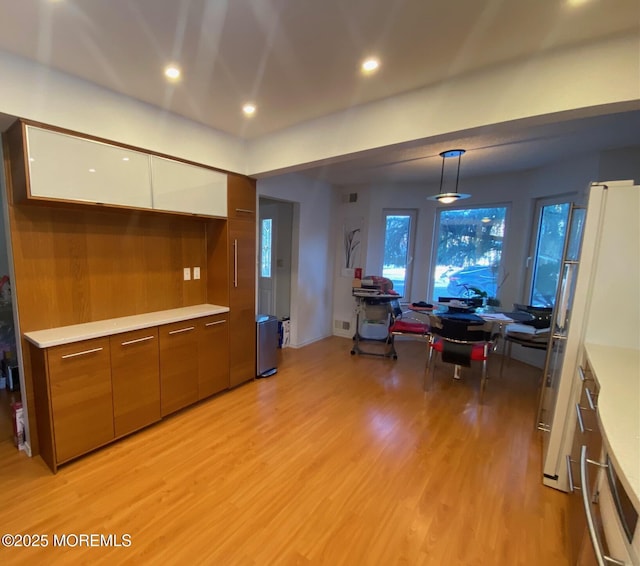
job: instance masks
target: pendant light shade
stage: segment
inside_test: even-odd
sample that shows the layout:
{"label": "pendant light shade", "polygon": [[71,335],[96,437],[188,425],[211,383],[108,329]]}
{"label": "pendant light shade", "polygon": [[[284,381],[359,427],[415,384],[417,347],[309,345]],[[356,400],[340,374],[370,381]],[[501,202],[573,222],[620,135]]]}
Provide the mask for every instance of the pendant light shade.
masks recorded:
{"label": "pendant light shade", "polygon": [[[465,149],[451,149],[438,154],[442,157],[442,164],[439,193],[437,195],[429,196],[428,199],[437,201],[443,204],[450,204],[458,200],[471,197],[471,195],[458,192],[461,156],[465,153]],[[458,157],[455,188],[455,192],[443,192],[443,187],[445,163],[446,159]]]}

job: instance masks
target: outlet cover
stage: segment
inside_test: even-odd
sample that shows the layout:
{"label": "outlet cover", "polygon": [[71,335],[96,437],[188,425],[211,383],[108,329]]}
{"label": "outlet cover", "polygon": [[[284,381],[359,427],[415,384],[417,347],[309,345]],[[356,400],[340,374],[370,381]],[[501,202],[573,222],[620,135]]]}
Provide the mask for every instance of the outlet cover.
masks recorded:
{"label": "outlet cover", "polygon": [[200,267],[197,266],[193,268],[193,279],[195,280],[199,280],[200,278]]}
{"label": "outlet cover", "polygon": [[187,281],[191,279],[191,270],[189,267],[185,267],[183,271],[184,273],[184,280]]}

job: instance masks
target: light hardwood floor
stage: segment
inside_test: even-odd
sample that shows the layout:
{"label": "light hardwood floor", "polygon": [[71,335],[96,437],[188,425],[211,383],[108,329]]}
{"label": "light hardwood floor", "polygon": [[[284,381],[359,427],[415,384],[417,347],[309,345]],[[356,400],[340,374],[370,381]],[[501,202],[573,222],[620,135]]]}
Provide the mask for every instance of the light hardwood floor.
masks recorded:
{"label": "light hardwood floor", "polygon": [[[0,548],[0,564],[101,564],[322,565],[494,565],[559,566],[568,564],[563,525],[567,495],[542,486],[540,442],[533,426],[538,372],[516,361],[506,368],[503,377],[489,380],[483,406],[478,406],[479,374],[467,371],[460,382],[451,380],[451,366],[438,364],[435,388],[426,394],[421,391],[425,344],[409,341],[398,343],[399,360],[350,355],[351,341],[333,337],[300,349],[281,351],[280,371],[271,378],[251,382],[184,411],[133,436],[61,468],[54,477],[39,458],[28,459],[7,442],[0,444],[0,529],[3,533],[48,534],[48,548]],[[54,534],[130,534],[131,546],[117,548],[53,547]]]}

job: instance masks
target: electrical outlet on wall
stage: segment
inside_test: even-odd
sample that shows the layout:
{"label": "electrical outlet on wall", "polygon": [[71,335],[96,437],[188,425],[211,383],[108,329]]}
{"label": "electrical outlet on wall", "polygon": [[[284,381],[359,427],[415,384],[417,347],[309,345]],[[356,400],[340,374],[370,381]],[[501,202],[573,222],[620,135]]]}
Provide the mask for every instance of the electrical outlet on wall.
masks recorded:
{"label": "electrical outlet on wall", "polygon": [[184,280],[187,281],[191,279],[191,270],[189,267],[185,267],[183,271],[184,275]]}
{"label": "electrical outlet on wall", "polygon": [[197,266],[193,268],[193,279],[195,280],[199,280],[200,278],[200,268],[201,267]]}

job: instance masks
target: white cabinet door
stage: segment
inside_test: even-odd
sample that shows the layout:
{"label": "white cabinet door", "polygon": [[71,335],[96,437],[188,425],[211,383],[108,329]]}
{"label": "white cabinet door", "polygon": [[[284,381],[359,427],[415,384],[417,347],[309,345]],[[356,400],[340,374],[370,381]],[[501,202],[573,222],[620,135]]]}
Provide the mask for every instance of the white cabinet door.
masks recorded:
{"label": "white cabinet door", "polygon": [[216,171],[168,159],[152,156],[151,161],[152,165],[153,209],[191,213],[202,215],[227,217],[227,175]]}
{"label": "white cabinet door", "polygon": [[48,198],[146,208],[152,208],[149,159],[148,154],[31,126],[27,126],[27,135],[30,182],[30,196]]}

